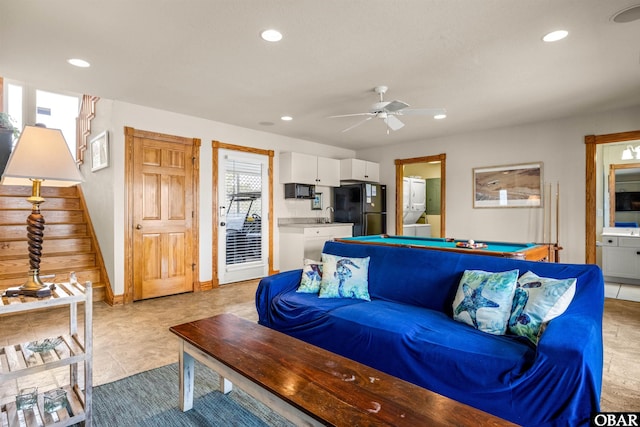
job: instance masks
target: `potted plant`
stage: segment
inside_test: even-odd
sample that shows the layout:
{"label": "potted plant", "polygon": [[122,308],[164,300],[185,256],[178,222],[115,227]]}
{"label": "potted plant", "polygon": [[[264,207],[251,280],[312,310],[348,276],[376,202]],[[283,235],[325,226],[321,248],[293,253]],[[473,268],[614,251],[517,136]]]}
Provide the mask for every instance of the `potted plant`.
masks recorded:
{"label": "potted plant", "polygon": [[0,112],[0,175],[3,173],[7,163],[13,147],[14,141],[19,135],[19,129],[14,125],[15,121],[5,112]]}

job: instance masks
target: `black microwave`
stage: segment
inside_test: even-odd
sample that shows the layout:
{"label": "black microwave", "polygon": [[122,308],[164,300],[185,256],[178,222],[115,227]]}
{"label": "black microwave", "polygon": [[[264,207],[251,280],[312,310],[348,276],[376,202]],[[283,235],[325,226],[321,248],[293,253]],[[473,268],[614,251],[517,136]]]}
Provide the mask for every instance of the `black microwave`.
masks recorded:
{"label": "black microwave", "polygon": [[315,196],[315,185],[305,184],[289,183],[285,185],[285,198],[289,199],[293,198],[298,199],[313,199]]}

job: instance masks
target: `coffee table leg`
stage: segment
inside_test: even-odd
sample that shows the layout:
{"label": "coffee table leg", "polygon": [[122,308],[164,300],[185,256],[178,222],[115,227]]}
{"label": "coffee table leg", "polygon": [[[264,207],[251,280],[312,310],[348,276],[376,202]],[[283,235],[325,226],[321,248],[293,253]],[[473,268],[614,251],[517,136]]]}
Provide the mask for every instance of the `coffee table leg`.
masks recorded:
{"label": "coffee table leg", "polygon": [[225,394],[231,393],[233,385],[232,382],[225,378],[221,376],[220,375],[219,387],[219,391]]}
{"label": "coffee table leg", "polygon": [[179,384],[180,404],[180,408],[183,412],[192,409],[193,405],[194,387],[194,368],[195,366],[193,357],[184,351],[184,341],[181,339],[179,347]]}

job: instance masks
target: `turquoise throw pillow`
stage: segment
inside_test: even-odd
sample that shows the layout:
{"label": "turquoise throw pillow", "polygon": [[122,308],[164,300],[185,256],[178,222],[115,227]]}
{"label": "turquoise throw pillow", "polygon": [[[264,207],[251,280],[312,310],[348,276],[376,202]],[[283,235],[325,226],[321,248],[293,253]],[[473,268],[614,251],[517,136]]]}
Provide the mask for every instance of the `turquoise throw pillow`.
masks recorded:
{"label": "turquoise throw pillow", "polygon": [[575,294],[577,280],[575,278],[559,279],[540,277],[530,271],[519,277],[517,287],[513,302],[512,313],[509,322],[509,331],[514,334],[526,337],[532,342],[537,345],[544,326],[548,322],[563,313],[567,309]]}
{"label": "turquoise throw pillow", "polygon": [[308,259],[305,259],[302,274],[301,281],[297,291],[301,293],[319,293],[322,276],[322,264],[321,262]]}
{"label": "turquoise throw pillow", "polygon": [[319,295],[320,298],[352,298],[370,301],[370,296],[368,292],[368,275],[369,257],[363,258],[353,258],[333,255],[322,253],[323,272]]}
{"label": "turquoise throw pillow", "polygon": [[466,270],[461,278],[456,295],[453,302],[454,319],[472,326],[481,331],[497,335],[505,334],[511,312],[513,298],[517,283],[519,270],[514,270],[503,272],[489,272],[478,270]]}

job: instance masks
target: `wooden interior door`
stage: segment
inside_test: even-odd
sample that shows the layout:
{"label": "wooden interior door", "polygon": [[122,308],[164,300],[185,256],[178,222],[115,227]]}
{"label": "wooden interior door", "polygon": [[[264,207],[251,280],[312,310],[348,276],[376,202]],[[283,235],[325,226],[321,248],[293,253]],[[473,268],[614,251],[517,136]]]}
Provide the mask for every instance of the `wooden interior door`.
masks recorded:
{"label": "wooden interior door", "polygon": [[191,139],[164,136],[160,134],[147,133],[133,136],[133,150],[132,193],[130,199],[132,203],[133,251],[133,300],[145,299],[192,291],[194,287],[193,279],[195,267],[193,252],[194,243],[192,230],[194,213],[193,180],[194,147]]}

